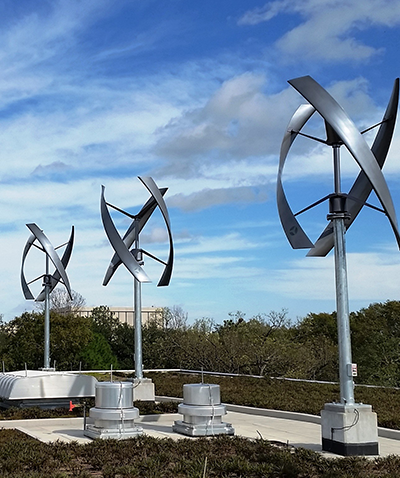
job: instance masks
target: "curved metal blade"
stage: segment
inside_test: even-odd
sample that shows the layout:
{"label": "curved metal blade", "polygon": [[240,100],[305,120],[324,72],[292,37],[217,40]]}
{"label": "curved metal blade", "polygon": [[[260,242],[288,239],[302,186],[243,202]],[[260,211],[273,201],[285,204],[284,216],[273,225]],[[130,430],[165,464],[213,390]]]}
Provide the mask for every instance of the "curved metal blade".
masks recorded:
{"label": "curved metal blade", "polygon": [[[59,277],[58,282],[61,278],[67,290],[69,295],[72,299],[71,287],[64,266],[50,241],[40,228],[35,223],[31,223],[26,225],[30,230],[32,234],[28,240],[24,249],[21,273],[21,283],[24,295],[26,299],[32,299],[34,298],[26,282],[23,270],[24,265],[27,254],[36,239],[40,243],[44,251],[55,267]],[[44,300],[44,293],[41,299],[42,294],[39,294],[35,301],[40,301]]]}
{"label": "curved metal blade", "polygon": [[[68,241],[67,246],[65,250],[61,259],[61,263],[62,263],[65,269],[66,269],[70,259],[72,252],[74,240],[74,226],[72,226],[70,237]],[[60,274],[57,269],[50,278],[50,294],[54,290],[61,278]],[[44,287],[39,295],[36,299],[39,303],[45,299],[45,290]],[[72,291],[67,289],[70,299],[73,300],[72,295]]]}
{"label": "curved metal blade", "polygon": [[281,145],[279,166],[277,180],[277,201],[278,211],[281,223],[287,238],[293,249],[310,248],[314,247],[312,243],[298,222],[291,209],[286,198],[282,183],[282,176],[283,170],[289,150],[298,133],[310,118],[316,110],[312,105],[302,105],[296,110],[289,123]]}
{"label": "curved metal blade", "polygon": [[23,251],[21,269],[20,280],[21,278],[21,285],[22,289],[25,299],[30,300],[34,300],[34,297],[29,287],[25,278],[24,269],[24,268],[26,257],[36,238],[34,234],[32,234],[28,239]]}
{"label": "curved metal blade", "polygon": [[388,187],[378,164],[370,148],[352,121],[332,96],[313,79],[309,75],[291,80],[289,82],[321,115],[327,123],[331,126],[341,139],[364,173],[371,184],[390,222],[398,244],[400,249],[400,235],[398,229],[397,220],[393,203]]}
{"label": "curved metal blade", "polygon": [[173,266],[174,253],[172,233],[170,224],[170,220],[168,212],[163,196],[154,181],[151,177],[139,177],[139,180],[143,183],[155,200],[164,218],[166,225],[168,233],[169,241],[169,253],[168,257],[167,262],[162,275],[158,283],[158,286],[168,286],[171,278]]}
{"label": "curved metal blade", "polygon": [[[124,236],[123,241],[128,249],[130,249],[135,239],[136,231],[135,232],[136,225],[136,221],[139,221],[138,232],[140,233],[151,216],[158,204],[152,196],[145,204],[136,216],[136,218],[131,224]],[[106,286],[112,277],[115,272],[122,263],[122,262],[119,258],[118,254],[115,253],[111,260],[103,281],[103,285]],[[163,197],[168,189],[169,188],[161,188],[160,192]]]}
{"label": "curved metal blade", "polygon": [[107,207],[104,195],[105,187],[102,185],[101,204],[101,217],[106,234],[113,248],[121,261],[138,282],[151,282],[149,278],[129,250],[120,236],[113,223]]}
{"label": "curved metal blade", "polygon": [[[382,168],[386,159],[393,134],[396,120],[399,96],[399,79],[397,78],[394,83],[393,90],[380,126],[373,143],[371,150],[375,157],[380,168]],[[349,196],[359,199],[356,201],[348,199],[348,206],[350,215],[350,219],[346,221],[346,229],[348,229],[358,215],[369,196],[372,190],[371,184],[363,171],[361,171],[355,181],[349,192]],[[333,229],[331,221],[325,229],[316,242],[314,248],[308,252],[307,256],[315,256],[322,257],[327,255],[334,246]]]}

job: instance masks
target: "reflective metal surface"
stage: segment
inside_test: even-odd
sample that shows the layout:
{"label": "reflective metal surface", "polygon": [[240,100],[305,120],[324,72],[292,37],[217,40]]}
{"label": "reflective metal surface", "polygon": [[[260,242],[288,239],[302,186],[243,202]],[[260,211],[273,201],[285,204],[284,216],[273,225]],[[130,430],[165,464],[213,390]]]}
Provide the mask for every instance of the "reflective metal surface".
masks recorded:
{"label": "reflective metal surface", "polygon": [[[50,286],[50,292],[54,289],[59,282],[64,284],[72,301],[72,296],[70,284],[66,272],[66,268],[70,259],[72,251],[74,239],[74,226],[72,226],[71,234],[62,257],[61,260],[59,257],[55,249],[47,237],[39,227],[35,223],[27,224],[27,226],[32,233],[25,246],[22,257],[21,276],[21,284],[24,296],[28,300],[33,300],[34,297],[25,278],[24,268],[27,255],[36,241],[38,241],[41,247],[39,247],[46,255],[55,267],[55,272],[49,276]],[[35,300],[38,301],[42,301],[46,298],[44,288]]]}
{"label": "reflective metal surface", "polygon": [[[102,185],[101,206],[101,216],[105,232],[115,252],[119,259],[119,263],[123,263],[132,275],[140,282],[151,282],[147,275],[141,267],[139,263],[121,238],[111,218],[104,195],[105,187]],[[102,285],[107,285],[108,281],[110,280],[116,269],[116,266],[109,275],[107,282],[105,277]],[[111,263],[108,270],[112,267]]]}
{"label": "reflective metal surface", "polygon": [[282,178],[283,168],[290,148],[294,140],[316,109],[326,122],[327,136],[326,144],[331,144],[334,139],[343,143],[360,166],[361,171],[348,195],[350,219],[346,219],[346,227],[349,227],[365,203],[373,188],[392,226],[397,242],[400,248],[400,236],[395,212],[391,196],[381,170],[387,155],[393,133],[397,110],[399,91],[399,80],[395,81],[392,94],[386,112],[371,149],[352,121],[334,99],[314,80],[307,76],[288,81],[312,105],[302,105],[294,114],[288,126],[282,142],[277,183],[277,196],[278,210],[283,228],[288,239],[293,248],[312,248],[307,255],[314,256],[325,256],[333,246],[333,231],[332,224],[328,225],[314,246],[299,224],[288,203],[282,185]]}
{"label": "reflective metal surface", "polygon": [[[393,134],[396,121],[399,96],[399,79],[395,79],[393,88],[390,100],[378,131],[372,145],[371,150],[380,168],[382,168],[386,159]],[[350,190],[348,194],[347,206],[350,218],[345,220],[346,231],[358,215],[369,196],[372,190],[372,186],[364,172],[361,171]],[[308,252],[307,256],[325,256],[332,249],[334,240],[333,237],[333,226],[331,221],[320,236],[316,242],[313,249]]]}
{"label": "reflective metal surface", "polygon": [[301,227],[294,215],[288,203],[283,189],[282,180],[282,176],[283,170],[288,153],[298,133],[310,118],[316,110],[312,105],[301,105],[296,111],[292,117],[285,132],[281,147],[279,166],[277,181],[277,202],[280,219],[285,233],[291,245],[294,249],[307,248],[312,248],[313,244]]}
{"label": "reflective metal surface", "polygon": [[169,253],[168,257],[167,262],[162,275],[158,284],[158,286],[166,286],[169,284],[172,273],[174,253],[173,248],[173,244],[172,233],[170,224],[170,220],[167,208],[161,192],[158,188],[154,181],[151,177],[139,177],[139,178],[151,194],[155,200],[163,216],[166,226],[168,234],[169,242]]}
{"label": "reflective metal surface", "polygon": [[96,383],[95,407],[108,409],[123,408],[131,408],[133,405],[133,382],[117,382],[100,382]]}
{"label": "reflective metal surface", "polygon": [[135,255],[138,251],[136,249],[130,250],[145,225],[150,218],[156,207],[159,207],[164,219],[167,229],[169,240],[169,255],[161,277],[157,286],[168,286],[172,273],[174,253],[172,235],[168,211],[163,197],[168,188],[159,189],[152,178],[144,177],[139,179],[149,191],[152,196],[141,209],[138,214],[132,215],[122,211],[121,212],[134,219],[122,239],[121,238],[112,221],[104,195],[105,187],[102,185],[101,206],[101,215],[105,231],[110,242],[115,251],[115,253],[111,260],[103,281],[103,285],[107,285],[117,269],[122,263],[139,282],[150,282],[149,278],[141,266]]}
{"label": "reflective metal surface", "polygon": [[[27,242],[23,251],[21,271],[21,284],[24,296],[29,300],[33,300],[34,297],[25,278],[24,268],[27,255],[33,245],[45,252],[46,258],[45,273],[32,281],[33,282],[43,277],[43,289],[36,299],[36,301],[45,303],[44,312],[44,369],[50,370],[50,294],[59,282],[63,283],[71,300],[72,300],[72,294],[70,284],[65,270],[70,259],[72,251],[74,238],[74,227],[72,226],[71,234],[69,240],[66,244],[66,248],[61,260],[51,243],[41,229],[35,223],[26,224],[32,233]],[[51,261],[55,267],[55,272],[51,275],[49,272],[49,261]],[[35,245],[36,240],[40,246]]]}
{"label": "reflective metal surface", "polygon": [[[143,228],[151,216],[157,206],[157,203],[152,196],[145,204],[142,208],[139,213],[135,215],[135,220],[131,224],[124,236],[123,241],[126,247],[130,249],[133,244],[135,240],[136,234],[141,232]],[[115,253],[111,260],[110,264],[106,272],[104,280],[102,285],[106,286],[117,269],[122,263],[122,262],[117,253]],[[167,188],[161,188],[160,192],[162,196],[167,192]]]}

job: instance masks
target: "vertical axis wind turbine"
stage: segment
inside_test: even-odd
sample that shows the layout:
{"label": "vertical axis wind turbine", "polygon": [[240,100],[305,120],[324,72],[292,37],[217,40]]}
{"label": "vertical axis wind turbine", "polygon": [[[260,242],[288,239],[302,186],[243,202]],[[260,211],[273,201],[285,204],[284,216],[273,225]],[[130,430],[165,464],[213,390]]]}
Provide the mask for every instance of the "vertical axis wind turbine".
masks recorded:
{"label": "vertical axis wind turbine", "polygon": [[[107,285],[119,266],[123,263],[134,278],[134,300],[135,322],[135,377],[140,380],[143,378],[141,316],[141,283],[151,282],[142,266],[144,265],[143,254],[163,264],[164,269],[157,286],[168,286],[171,278],[173,265],[174,253],[172,235],[168,211],[163,197],[168,188],[158,188],[152,177],[139,177],[138,178],[152,195],[135,216],[105,201],[105,187],[102,185],[101,204],[101,215],[104,228],[111,245],[115,251],[105,275],[103,286]],[[157,207],[159,208],[166,224],[169,240],[169,252],[167,261],[165,262],[141,248],[139,235]],[[122,239],[111,218],[108,207],[112,208],[130,218],[132,222]]]}
{"label": "vertical axis wind turbine", "polygon": [[[28,239],[23,252],[21,270],[21,285],[25,299],[45,303],[44,332],[44,369],[50,369],[50,294],[59,282],[63,283],[71,300],[72,300],[72,294],[70,284],[66,272],[66,268],[69,262],[72,251],[74,239],[74,226],[72,226],[70,238],[68,242],[54,248],[50,241],[40,228],[34,222],[26,225],[32,234]],[[45,269],[45,273],[27,283],[25,276],[24,268],[27,255],[32,246],[37,248],[45,253],[46,258]],[[43,278],[43,289],[35,299],[29,287],[30,284],[42,278]],[[60,260],[56,250],[65,246],[66,247]],[[51,275],[49,271],[50,260],[55,267],[55,272]]]}
{"label": "vertical axis wind turbine", "polygon": [[[281,146],[277,183],[277,204],[281,223],[288,240],[294,249],[309,248],[308,256],[326,256],[334,246],[335,254],[335,269],[339,356],[339,365],[341,405],[354,405],[354,388],[351,352],[347,274],[345,242],[345,233],[365,205],[382,212],[387,216],[392,227],[397,243],[400,248],[400,236],[393,202],[381,169],[386,159],[393,134],[397,112],[399,92],[399,79],[395,80],[392,94],[382,121],[361,133],[346,113],[328,92],[309,76],[289,80],[289,84],[295,88],[309,103],[300,106],[291,118]],[[319,200],[295,214],[291,210],[282,185],[282,175],[287,156],[294,141],[299,134],[332,147],[333,159],[334,192]],[[325,201],[329,200],[328,224],[314,245],[295,218],[300,214]],[[341,191],[340,148],[344,145],[358,164],[361,170],[349,192],[345,193]],[[302,129],[316,110],[325,121],[326,139],[321,139],[302,133]],[[362,135],[379,125],[379,128],[371,148],[367,144]],[[366,202],[373,189],[383,208],[378,208]]]}

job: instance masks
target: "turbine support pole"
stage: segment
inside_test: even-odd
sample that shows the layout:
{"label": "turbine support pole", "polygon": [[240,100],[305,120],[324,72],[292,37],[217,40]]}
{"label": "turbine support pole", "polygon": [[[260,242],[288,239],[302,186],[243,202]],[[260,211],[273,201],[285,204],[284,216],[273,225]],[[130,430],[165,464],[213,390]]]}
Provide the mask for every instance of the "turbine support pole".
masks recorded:
{"label": "turbine support pole", "polygon": [[46,253],[46,272],[43,279],[43,283],[45,295],[45,300],[44,323],[44,369],[50,369],[50,297],[51,281],[51,277],[49,273],[49,258]]}
{"label": "turbine support pole", "polygon": [[337,322],[338,336],[340,389],[341,403],[344,405],[352,405],[355,403],[354,398],[354,384],[352,376],[352,360],[350,330],[348,289],[347,270],[345,240],[345,220],[350,218],[346,206],[346,202],[347,195],[341,193],[340,166],[340,145],[333,145],[334,180],[335,186],[335,193],[330,196],[330,213],[327,218],[333,222],[336,293]]}
{"label": "turbine support pole", "polygon": [[[141,282],[134,277],[134,301],[135,321],[134,319],[135,329],[134,333],[135,341],[135,375],[136,379],[141,380],[143,379],[143,367],[142,344],[142,326],[141,313],[142,307],[141,302]],[[135,240],[134,244],[135,250],[135,257],[140,266],[144,264],[142,252],[139,246],[139,222],[136,222],[135,229]]]}

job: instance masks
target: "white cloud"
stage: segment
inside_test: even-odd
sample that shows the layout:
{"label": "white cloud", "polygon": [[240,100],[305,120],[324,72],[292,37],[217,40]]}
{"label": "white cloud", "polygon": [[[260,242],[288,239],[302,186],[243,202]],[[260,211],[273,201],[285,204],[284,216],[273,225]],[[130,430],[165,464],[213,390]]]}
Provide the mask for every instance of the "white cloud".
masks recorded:
{"label": "white cloud", "polygon": [[179,254],[183,256],[195,254],[195,255],[213,253],[219,252],[223,253],[229,251],[236,251],[241,252],[246,249],[257,248],[260,244],[250,242],[249,240],[241,236],[239,233],[234,232],[222,236],[208,237],[206,236],[192,237],[190,241],[182,241],[179,247]]}
{"label": "white cloud", "polygon": [[226,257],[222,258],[212,257],[205,257],[201,258],[185,258],[177,262],[174,272],[174,280],[188,280],[195,282],[207,279],[211,280],[222,279],[229,281],[234,281],[238,279],[246,281],[261,276],[261,269],[243,264],[240,258],[236,257]]}
{"label": "white cloud", "polygon": [[154,152],[167,158],[169,162],[162,172],[166,174],[170,171],[186,177],[198,173],[207,174],[210,162],[217,164],[227,160],[240,160],[252,156],[265,157],[278,151],[282,133],[290,115],[291,108],[295,109],[298,103],[294,91],[287,88],[276,94],[267,96],[263,90],[266,86],[265,76],[247,73],[224,82],[203,107],[191,110],[173,120],[160,132],[161,136]]}
{"label": "white cloud", "polygon": [[239,20],[239,25],[253,25],[270,20],[279,15],[284,14],[298,15],[302,19],[299,25],[293,28],[280,37],[276,43],[278,50],[285,55],[285,61],[298,61],[298,58],[340,62],[352,60],[357,61],[366,61],[378,54],[382,53],[382,49],[365,44],[362,40],[357,39],[357,33],[371,27],[386,27],[391,28],[400,25],[400,5],[390,0],[371,0],[367,1],[359,0],[341,0],[337,1],[329,0],[304,0],[294,2],[290,0],[279,0],[266,3],[263,7],[246,12]]}
{"label": "white cloud", "polygon": [[164,243],[168,241],[168,234],[166,228],[158,227],[153,227],[148,231],[144,230],[141,236],[141,238],[143,242],[143,244],[152,243]]}
{"label": "white cloud", "polygon": [[238,25],[256,25],[260,23],[265,22],[270,20],[282,12],[284,12],[290,9],[290,3],[285,0],[279,0],[277,1],[269,2],[262,7],[258,7],[252,10],[247,11],[238,21]]}
{"label": "white cloud", "polygon": [[[347,254],[349,297],[350,301],[363,301],[367,303],[378,301],[384,301],[389,299],[398,300],[400,293],[400,288],[398,278],[400,274],[400,257],[398,251],[384,249],[380,252],[362,252],[358,253],[352,252]],[[286,269],[277,270],[271,274],[271,278],[263,288],[295,299],[330,300],[335,297],[334,266],[334,257],[332,253],[326,258],[309,258],[305,257],[291,262]]]}
{"label": "white cloud", "polygon": [[[0,68],[2,72],[2,77],[0,83],[0,101],[5,105],[11,100],[22,99],[30,95],[40,93],[47,94],[57,77],[54,73],[60,70],[65,62],[73,63],[76,58],[70,47],[76,46],[79,41],[79,34],[100,17],[109,13],[110,2],[105,0],[92,0],[76,1],[58,0],[47,4],[35,4],[35,8],[31,9],[26,3],[20,16],[15,16],[5,8],[2,13],[2,27],[0,31],[0,45],[2,46],[0,56]],[[57,69],[53,62],[57,57]],[[51,67],[53,75],[47,70]]]}
{"label": "white cloud", "polygon": [[[240,178],[246,178],[252,185],[269,183],[276,175],[276,159],[285,129],[298,104],[306,101],[290,87],[284,88],[279,93],[267,94],[268,82],[265,77],[248,73],[233,78],[225,82],[221,86],[202,107],[189,110],[170,121],[168,125],[159,131],[160,138],[153,151],[158,155],[165,158],[165,166],[156,169],[157,174],[184,178],[188,181],[191,177],[202,178],[230,178],[231,187],[239,185]],[[334,82],[326,87],[361,130],[381,120],[383,110],[371,100],[369,83],[365,78],[359,77],[353,80]],[[331,170],[331,160],[326,159],[331,153],[330,148],[322,148],[315,143],[298,138],[293,149],[298,151],[302,158],[297,174],[314,176]],[[308,134],[325,138],[323,121],[318,114],[311,121],[311,132],[307,124]],[[356,175],[358,171],[353,159],[343,164],[343,174]]]}
{"label": "white cloud", "polygon": [[87,86],[74,91],[70,97],[70,106],[64,111],[40,111],[34,114],[26,113],[14,118],[4,118],[0,120],[0,140],[2,144],[0,155],[0,175],[9,177],[28,175],[38,167],[42,168],[61,160],[65,164],[80,170],[90,170],[103,169],[135,161],[135,154],[152,145],[154,141],[152,135],[156,129],[165,124],[178,110],[163,99],[135,89],[122,92],[92,85],[91,91]]}
{"label": "white cloud", "polygon": [[212,206],[235,203],[253,203],[264,202],[269,198],[264,187],[261,191],[251,187],[229,187],[231,188],[217,189],[207,189],[187,195],[181,194],[177,194],[170,197],[168,203],[172,207],[177,207],[185,211],[190,211],[202,209],[205,209]]}

